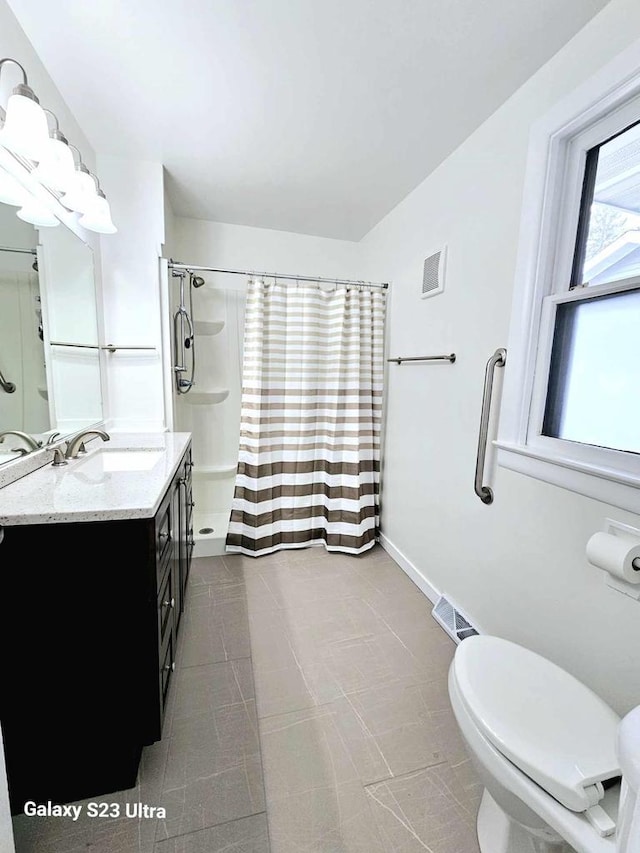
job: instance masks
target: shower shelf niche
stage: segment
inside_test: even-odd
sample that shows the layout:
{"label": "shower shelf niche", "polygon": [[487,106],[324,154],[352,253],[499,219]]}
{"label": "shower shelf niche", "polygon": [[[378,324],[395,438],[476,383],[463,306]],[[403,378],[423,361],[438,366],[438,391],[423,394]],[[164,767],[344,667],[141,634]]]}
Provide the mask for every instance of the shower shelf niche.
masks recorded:
{"label": "shower shelf niche", "polygon": [[228,397],[229,393],[229,389],[225,388],[220,388],[208,391],[191,391],[181,397],[183,401],[192,405],[208,405],[220,403]]}
{"label": "shower shelf niche", "polygon": [[231,463],[227,465],[196,465],[193,470],[194,476],[201,477],[205,477],[213,479],[221,479],[235,474],[237,469],[237,463]]}
{"label": "shower shelf niche", "polygon": [[194,320],[194,331],[196,335],[211,336],[219,334],[225,326],[225,320],[215,321],[208,321]]}

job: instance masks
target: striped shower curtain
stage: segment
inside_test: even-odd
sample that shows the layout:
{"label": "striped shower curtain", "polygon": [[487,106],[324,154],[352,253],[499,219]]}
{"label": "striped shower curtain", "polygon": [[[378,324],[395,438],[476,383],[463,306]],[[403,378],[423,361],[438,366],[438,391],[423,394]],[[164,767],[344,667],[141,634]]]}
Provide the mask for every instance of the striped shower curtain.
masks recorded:
{"label": "striped shower curtain", "polygon": [[379,519],[380,427],[383,386],[383,355],[386,292],[379,288],[339,286],[326,291],[321,285],[258,280],[249,281],[246,310],[239,461],[226,550],[257,556],[280,550],[323,544],[328,550],[358,554],[374,545]]}

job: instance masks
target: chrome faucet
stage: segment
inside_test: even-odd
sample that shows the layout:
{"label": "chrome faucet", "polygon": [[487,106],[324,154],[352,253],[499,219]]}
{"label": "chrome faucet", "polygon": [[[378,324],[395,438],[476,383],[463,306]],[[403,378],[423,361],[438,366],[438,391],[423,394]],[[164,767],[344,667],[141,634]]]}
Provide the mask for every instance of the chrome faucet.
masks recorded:
{"label": "chrome faucet", "polygon": [[30,435],[24,432],[15,430],[8,430],[0,433],[0,443],[4,442],[5,436],[9,435],[13,435],[22,439],[28,447],[30,451],[38,450],[42,445],[34,438]]}
{"label": "chrome faucet", "polygon": [[65,459],[76,459],[79,452],[80,452],[86,438],[93,435],[99,436],[104,441],[109,441],[110,437],[108,433],[98,429],[88,429],[79,433],[69,440],[65,454]]}

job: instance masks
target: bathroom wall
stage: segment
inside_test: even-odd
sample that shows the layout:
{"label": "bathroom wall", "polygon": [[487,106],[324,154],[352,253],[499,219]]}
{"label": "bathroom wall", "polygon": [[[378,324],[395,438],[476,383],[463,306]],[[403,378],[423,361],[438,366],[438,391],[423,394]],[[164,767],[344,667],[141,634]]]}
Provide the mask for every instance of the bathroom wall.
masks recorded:
{"label": "bathroom wall", "polygon": [[108,187],[108,197],[118,232],[102,239],[102,259],[105,341],[119,347],[147,347],[141,350],[123,349],[112,354],[105,353],[106,381],[109,404],[107,428],[129,431],[151,431],[165,428],[164,383],[162,364],[162,310],[159,265],[164,239],[164,190],[162,165],[158,163],[99,155],[98,168],[103,186]]}
{"label": "bathroom wall", "polygon": [[[387,544],[399,559],[403,558],[437,590],[448,593],[484,630],[529,645],[575,673],[621,712],[640,702],[637,650],[640,646],[640,604],[605,587],[601,574],[586,563],[585,543],[609,516],[640,527],[639,517],[504,469],[492,470],[495,504],[485,507],[472,491],[484,366],[494,349],[507,343],[529,131],[533,122],[627,46],[640,30],[640,6],[631,0],[614,0],[467,140],[438,169],[373,229],[362,242],[368,276],[391,279],[390,355],[457,353],[457,364],[389,366],[387,435],[383,482],[382,528]],[[422,260],[445,244],[449,245],[445,293],[420,300]]]}
{"label": "bathroom wall", "polygon": [[362,272],[360,248],[357,243],[280,231],[184,218],[175,216],[171,242],[167,241],[167,255],[184,262],[211,266],[285,273],[343,277],[360,277]]}

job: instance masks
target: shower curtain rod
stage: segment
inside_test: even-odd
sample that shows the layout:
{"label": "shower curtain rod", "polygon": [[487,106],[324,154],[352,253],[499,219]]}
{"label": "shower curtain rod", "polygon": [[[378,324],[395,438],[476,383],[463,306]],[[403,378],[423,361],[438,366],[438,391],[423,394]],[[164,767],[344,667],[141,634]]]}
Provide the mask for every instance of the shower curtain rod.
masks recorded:
{"label": "shower curtain rod", "polygon": [[252,277],[261,277],[299,281],[318,282],[387,289],[390,285],[385,282],[375,282],[340,279],[315,276],[270,273],[266,272],[213,268],[205,266],[196,266],[179,263],[170,260],[168,265],[170,269],[199,272],[203,271],[247,276]]}

